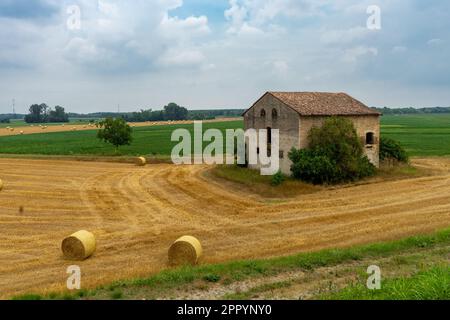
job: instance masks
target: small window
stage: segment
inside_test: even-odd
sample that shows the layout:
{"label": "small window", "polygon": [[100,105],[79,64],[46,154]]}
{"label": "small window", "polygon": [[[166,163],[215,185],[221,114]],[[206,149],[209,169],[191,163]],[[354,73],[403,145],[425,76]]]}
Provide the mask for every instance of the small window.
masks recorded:
{"label": "small window", "polygon": [[263,110],[261,110],[261,118],[266,118],[266,112],[263,108]]}
{"label": "small window", "polygon": [[370,132],[366,134],[366,145],[374,145],[375,143],[375,136],[373,132]]}
{"label": "small window", "polygon": [[279,153],[279,157],[280,159],[284,159],[284,151],[280,151]]}
{"label": "small window", "polygon": [[278,118],[278,113],[276,109],[273,109],[272,112],[272,119],[275,120]]}
{"label": "small window", "polygon": [[269,126],[267,129],[267,141],[268,145],[271,145],[272,143],[272,130]]}

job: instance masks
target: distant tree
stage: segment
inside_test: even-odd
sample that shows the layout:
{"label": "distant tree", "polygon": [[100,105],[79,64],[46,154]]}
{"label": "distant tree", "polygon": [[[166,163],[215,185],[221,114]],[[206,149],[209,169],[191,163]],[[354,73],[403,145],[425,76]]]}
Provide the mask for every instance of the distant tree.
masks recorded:
{"label": "distant tree", "polygon": [[165,120],[171,120],[175,121],[180,120],[187,120],[188,118],[188,113],[189,113],[187,109],[183,107],[181,107],[175,103],[169,103],[168,105],[164,107],[164,114]]}
{"label": "distant tree", "polygon": [[97,125],[100,129],[97,134],[97,137],[104,142],[109,143],[116,147],[116,153],[119,147],[125,145],[130,145],[132,141],[132,128],[128,125],[124,119],[120,118],[108,118],[99,122]]}
{"label": "distant tree", "polygon": [[55,109],[50,111],[48,117],[48,121],[52,123],[65,122],[69,122],[69,115],[66,113],[64,108],[60,106],[56,106]]}
{"label": "distant tree", "polygon": [[2,118],[4,119],[0,119],[0,123],[9,124],[10,123],[10,119],[8,118]]}
{"label": "distant tree", "polygon": [[47,114],[48,106],[43,103],[39,105],[37,104],[33,104],[29,109],[29,114],[25,116],[25,122],[30,123],[42,123],[47,122]]}

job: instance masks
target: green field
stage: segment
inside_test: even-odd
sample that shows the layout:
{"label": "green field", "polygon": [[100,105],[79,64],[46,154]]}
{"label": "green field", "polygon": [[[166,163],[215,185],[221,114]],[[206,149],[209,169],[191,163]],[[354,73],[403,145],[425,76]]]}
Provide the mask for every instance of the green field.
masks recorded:
{"label": "green field", "polygon": [[[0,153],[5,154],[30,154],[53,155],[103,155],[107,156],[116,155],[115,148],[111,145],[99,141],[96,136],[96,130],[91,130],[87,131],[65,132],[2,137],[0,139]],[[193,125],[169,125],[165,126],[158,126],[133,128],[133,143],[129,146],[124,146],[120,148],[119,153],[123,155],[135,156],[140,155],[170,155],[173,148],[178,142],[171,142],[171,138],[172,132],[176,129],[184,128],[189,129],[193,138]],[[215,128],[222,130],[231,129],[242,128],[243,124],[241,120],[233,122],[213,123],[204,124],[204,130]]]}
{"label": "green field", "polygon": [[[450,155],[450,114],[439,114],[434,115],[418,115],[384,116],[382,120],[382,136],[392,138],[399,141],[406,149],[411,156],[437,156]],[[114,148],[97,140],[95,131],[80,131],[76,132],[50,133],[20,136],[0,137],[0,154],[30,154],[53,155],[115,155]],[[134,140],[131,146],[125,146],[120,149],[120,154],[129,156],[142,155],[169,155],[175,143],[169,142],[173,129],[186,128],[192,132],[194,125],[171,125],[169,126],[148,127],[134,128]],[[203,125],[205,129],[216,128],[220,130],[242,128],[243,121],[208,124]],[[19,126],[20,122],[15,122],[10,126]]]}
{"label": "green field", "polygon": [[399,141],[405,148],[411,156],[441,156],[450,154],[450,114],[433,114],[431,115],[413,115],[391,116],[384,116],[382,119],[382,136],[392,138]]}

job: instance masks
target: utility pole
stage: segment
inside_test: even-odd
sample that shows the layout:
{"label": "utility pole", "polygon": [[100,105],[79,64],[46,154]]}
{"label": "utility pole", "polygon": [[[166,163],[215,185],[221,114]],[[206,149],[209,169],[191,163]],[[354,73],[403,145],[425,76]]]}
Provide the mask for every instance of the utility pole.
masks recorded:
{"label": "utility pole", "polygon": [[14,119],[16,115],[15,106],[15,100],[13,97],[12,104],[13,111]]}

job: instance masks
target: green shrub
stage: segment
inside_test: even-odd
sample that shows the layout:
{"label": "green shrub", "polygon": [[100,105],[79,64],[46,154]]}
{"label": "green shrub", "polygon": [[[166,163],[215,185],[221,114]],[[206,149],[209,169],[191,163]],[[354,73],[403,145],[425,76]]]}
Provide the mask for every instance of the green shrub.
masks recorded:
{"label": "green shrub", "polygon": [[350,120],[343,118],[333,117],[326,120],[323,126],[311,129],[309,136],[309,148],[302,150],[293,149],[289,154],[289,158],[293,163],[291,170],[295,178],[316,184],[332,184],[358,180],[375,174],[376,169],[364,154],[362,145],[353,124]]}
{"label": "green shrub", "polygon": [[327,156],[319,155],[312,151],[307,149],[303,150],[298,150],[294,149],[290,152],[289,156],[293,163],[291,170],[294,178],[309,182],[316,184],[333,183],[337,180],[339,174],[335,165]]}
{"label": "green shrub", "polygon": [[376,168],[370,161],[367,157],[368,156],[364,156],[359,159],[358,172],[358,179],[363,179],[363,178],[372,176],[376,174]]}
{"label": "green shrub", "polygon": [[278,171],[272,178],[271,184],[273,185],[271,186],[278,186],[282,184],[285,180],[285,178],[284,174],[280,171]]}
{"label": "green shrub", "polygon": [[209,274],[205,276],[204,275],[204,280],[208,282],[215,283],[219,282],[221,279],[221,277],[219,275],[215,274]]}
{"label": "green shrub", "polygon": [[114,290],[111,294],[110,297],[115,300],[118,300],[123,298],[123,292],[119,289]]}
{"label": "green shrub", "polygon": [[407,153],[404,149],[400,144],[400,143],[392,139],[388,138],[381,138],[380,143],[380,159],[383,160],[393,159],[402,162],[406,163],[409,162],[409,157]]}

